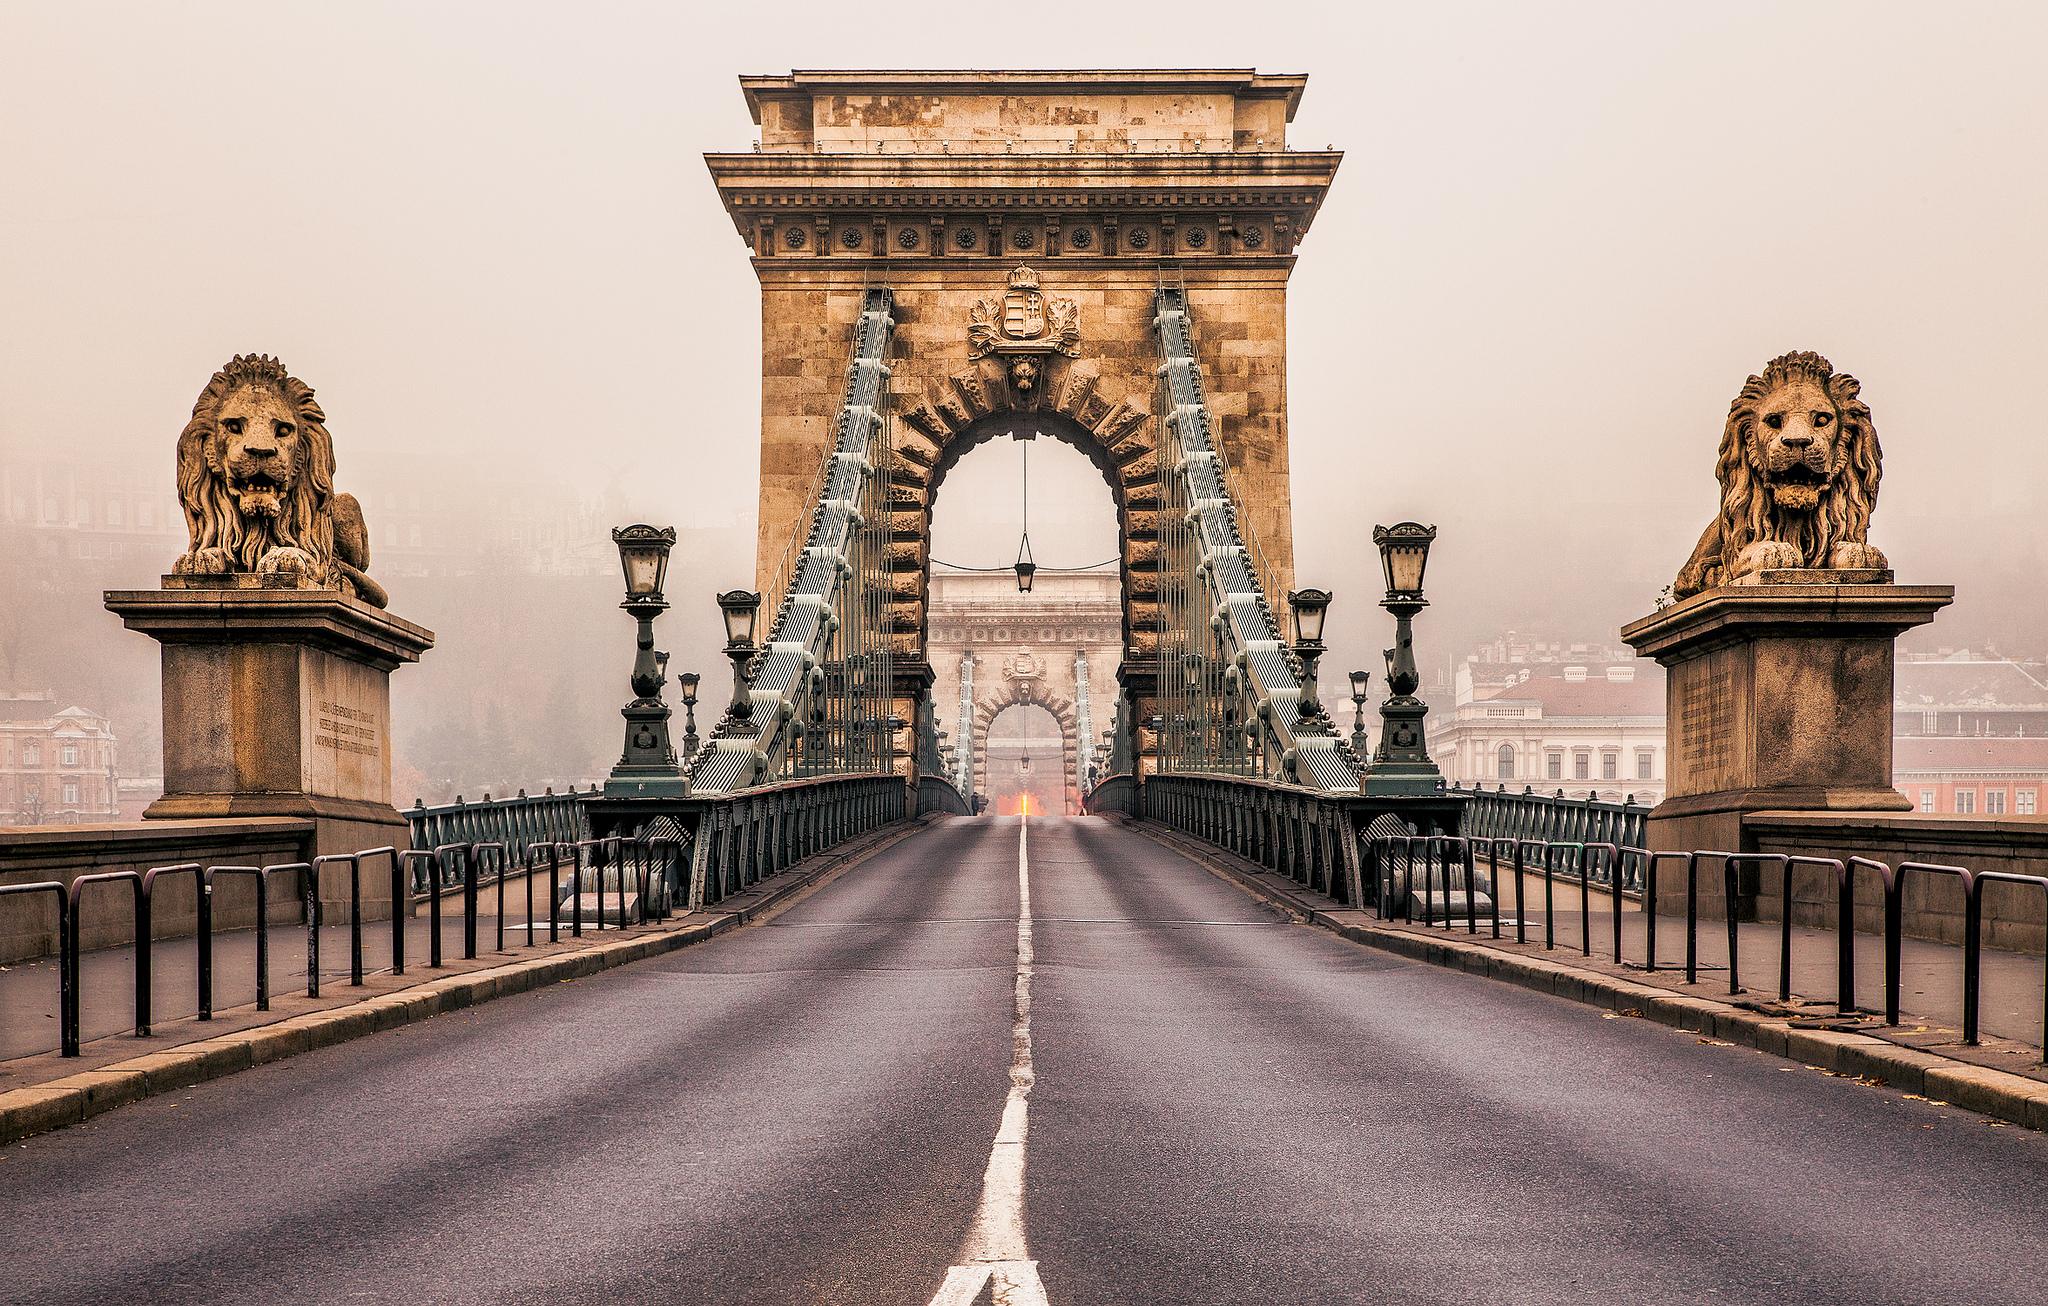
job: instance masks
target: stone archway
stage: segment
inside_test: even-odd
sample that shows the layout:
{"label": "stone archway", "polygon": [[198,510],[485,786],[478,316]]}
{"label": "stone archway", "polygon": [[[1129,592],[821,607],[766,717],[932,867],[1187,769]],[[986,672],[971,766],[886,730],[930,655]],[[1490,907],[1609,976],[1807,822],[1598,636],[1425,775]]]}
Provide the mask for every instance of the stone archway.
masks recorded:
{"label": "stone archway", "polygon": [[1052,716],[1060,728],[1066,810],[1071,813],[1080,811],[1081,785],[1081,763],[1077,711],[1073,702],[1057,695],[1034,693],[1028,682],[1010,680],[1005,688],[977,701],[974,714],[974,786],[977,793],[990,793],[988,770],[990,733],[997,718],[1013,708],[1034,707],[1042,709]]}
{"label": "stone archway", "polygon": [[[1024,429],[1058,439],[1084,452],[1103,474],[1114,500],[1119,524],[1124,647],[1140,658],[1157,653],[1160,461],[1150,394],[1133,379],[1104,381],[1100,361],[1084,356],[1077,301],[1043,293],[1034,270],[1019,265],[1002,294],[975,302],[964,325],[961,369],[936,376],[911,372],[897,378],[893,394],[897,415],[890,499],[893,573],[890,627],[904,655],[918,656],[927,644],[931,509],[948,471],[971,449],[999,435]],[[1037,334],[1020,339],[991,338],[993,320],[1018,318]]]}

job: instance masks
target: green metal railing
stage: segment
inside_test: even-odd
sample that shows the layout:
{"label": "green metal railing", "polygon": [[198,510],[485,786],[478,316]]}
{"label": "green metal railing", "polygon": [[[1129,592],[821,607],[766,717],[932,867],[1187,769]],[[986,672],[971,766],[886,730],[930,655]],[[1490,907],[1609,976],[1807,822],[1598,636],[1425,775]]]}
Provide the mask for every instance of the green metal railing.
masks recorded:
{"label": "green metal railing", "polygon": [[404,813],[412,847],[430,849],[452,844],[500,844],[515,862],[523,863],[529,847],[579,842],[590,837],[589,825],[579,796],[574,790],[558,795],[551,788],[539,795],[529,795],[522,789],[515,797],[494,799],[488,794],[473,803],[459,797],[452,803],[429,807],[420,801]]}
{"label": "green metal railing", "polygon": [[1470,838],[1491,839],[1507,838],[1549,842],[1647,847],[1647,807],[1636,804],[1631,795],[1620,804],[1589,798],[1568,798],[1560,788],[1554,795],[1539,794],[1528,788],[1513,794],[1503,786],[1492,793],[1479,786],[1469,790],[1453,786],[1450,792],[1471,795],[1461,832]]}

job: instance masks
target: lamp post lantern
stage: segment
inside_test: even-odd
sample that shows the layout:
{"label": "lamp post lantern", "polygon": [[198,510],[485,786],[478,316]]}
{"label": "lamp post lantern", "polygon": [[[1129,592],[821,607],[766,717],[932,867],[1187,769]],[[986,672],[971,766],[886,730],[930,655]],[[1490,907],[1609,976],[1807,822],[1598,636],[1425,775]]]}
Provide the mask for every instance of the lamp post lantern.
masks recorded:
{"label": "lamp post lantern", "polygon": [[701,674],[693,671],[679,674],[678,681],[682,702],[686,710],[686,723],[683,753],[686,758],[695,756],[700,742],[694,715],[694,709],[698,701]]}
{"label": "lamp post lantern", "polygon": [[736,590],[720,593],[717,597],[727,636],[726,655],[732,663],[734,687],[729,716],[734,729],[752,718],[748,664],[756,655],[754,636],[761,595],[756,592]]}
{"label": "lamp post lantern", "polygon": [[630,680],[635,697],[621,710],[625,720],[625,746],[603,789],[609,797],[679,797],[687,790],[668,731],[670,711],[662,698],[668,654],[654,650],[653,619],[667,608],[663,587],[670,552],[676,539],[676,530],[641,524],[614,529],[612,535],[620,556],[626,595],[620,606],[637,621],[636,655]]}
{"label": "lamp post lantern", "polygon": [[1369,671],[1353,670],[1349,675],[1355,714],[1354,726],[1350,741],[1354,753],[1362,767],[1368,756],[1368,741],[1365,723],[1365,707],[1370,677]]}
{"label": "lamp post lantern", "polygon": [[1422,592],[1428,553],[1437,528],[1404,521],[1392,527],[1375,526],[1374,534],[1388,587],[1381,604],[1396,619],[1396,644],[1386,651],[1388,697],[1381,706],[1383,726],[1379,744],[1364,777],[1363,792],[1369,795],[1433,795],[1442,776],[1425,749],[1423,722],[1428,708],[1415,694],[1420,682],[1412,646],[1412,618],[1428,604]]}
{"label": "lamp post lantern", "polygon": [[1295,651],[1302,664],[1301,697],[1299,711],[1303,726],[1310,732],[1319,733],[1328,729],[1327,719],[1317,698],[1316,673],[1320,658],[1326,647],[1322,640],[1325,619],[1332,596],[1328,591],[1311,588],[1291,592],[1288,597],[1295,624]]}

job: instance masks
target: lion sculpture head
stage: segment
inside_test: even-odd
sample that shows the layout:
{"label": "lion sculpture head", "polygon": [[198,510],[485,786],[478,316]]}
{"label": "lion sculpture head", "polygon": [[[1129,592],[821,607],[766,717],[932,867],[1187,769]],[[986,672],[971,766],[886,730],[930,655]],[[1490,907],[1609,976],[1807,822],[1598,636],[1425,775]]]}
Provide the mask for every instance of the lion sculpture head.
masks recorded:
{"label": "lion sculpture head", "polygon": [[368,564],[367,536],[356,499],[334,491],[335,456],[323,413],[311,389],[268,355],[239,355],[215,373],[198,398],[177,445],[177,483],[191,545],[172,567],[175,574],[200,576],[255,572],[283,585],[347,591],[383,607],[385,593],[364,574]]}
{"label": "lion sculpture head", "polygon": [[1759,375],[1751,375],[1729,408],[1717,463],[1722,508],[1673,584],[1673,597],[1682,598],[1718,585],[1756,583],[1758,572],[1779,569],[1883,570],[1888,565],[1883,554],[1866,541],[1881,476],[1881,451],[1869,408],[1859,399],[1860,383],[1814,352],[1793,352],[1772,360]]}

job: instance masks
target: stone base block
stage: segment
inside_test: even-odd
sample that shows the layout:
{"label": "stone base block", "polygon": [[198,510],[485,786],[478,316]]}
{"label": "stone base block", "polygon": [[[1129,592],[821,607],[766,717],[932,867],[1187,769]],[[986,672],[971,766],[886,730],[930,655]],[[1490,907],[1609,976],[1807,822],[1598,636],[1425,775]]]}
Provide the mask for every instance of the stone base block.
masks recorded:
{"label": "stone base block", "polygon": [[[218,819],[288,816],[315,821],[315,856],[407,845],[407,825],[392,803],[388,673],[432,647],[433,633],[340,592],[249,585],[250,577],[166,577],[161,590],[109,592],[105,603],[130,628],[152,636],[162,644],[165,794],[145,812],[145,819]],[[363,877],[365,904],[389,899],[389,880],[380,867]],[[329,905],[347,899],[345,877],[337,876],[321,890]]]}
{"label": "stone base block", "polygon": [[[1889,585],[1889,574],[1801,570],[1761,572],[1748,583],[1706,591],[1622,628],[1622,640],[1667,668],[1667,796],[1649,817],[1649,841],[1655,850],[1755,851],[1742,826],[1745,814],[1758,811],[1903,812],[1911,805],[1892,785],[1894,639],[1902,632],[1928,622],[1953,599],[1953,587]],[[1684,904],[1683,868],[1666,867],[1659,881],[1660,903]],[[1701,902],[1719,912],[1724,887],[1717,867],[1700,877]],[[1754,891],[1737,886],[1742,899]]]}

